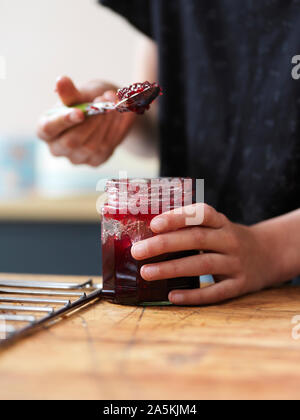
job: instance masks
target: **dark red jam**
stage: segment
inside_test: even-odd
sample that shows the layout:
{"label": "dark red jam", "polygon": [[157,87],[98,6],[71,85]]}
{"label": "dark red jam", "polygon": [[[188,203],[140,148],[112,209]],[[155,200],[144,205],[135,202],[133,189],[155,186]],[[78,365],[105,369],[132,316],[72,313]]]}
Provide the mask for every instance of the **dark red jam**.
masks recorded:
{"label": "dark red jam", "polygon": [[[160,95],[162,95],[162,90],[157,83],[151,83],[147,81],[143,83],[136,83],[118,90],[117,94],[119,101],[123,101],[128,99],[133,98],[133,100],[126,103],[126,108],[132,112],[136,112],[138,114],[144,114],[144,112],[150,108],[150,104]],[[144,93],[144,95],[140,95],[138,99],[134,99],[133,96],[140,93]]]}
{"label": "dark red jam", "polygon": [[[148,260],[140,261],[135,260],[131,254],[131,248],[134,243],[154,235],[150,228],[150,222],[158,214],[194,202],[194,191],[191,179],[177,179],[178,183],[170,189],[151,184],[151,180],[116,180],[108,181],[106,188],[107,198],[102,210],[102,243],[103,265],[103,295],[116,303],[125,304],[140,304],[150,302],[159,302],[168,301],[168,293],[175,289],[189,289],[199,287],[199,277],[187,277],[149,282],[142,279],[140,272],[142,265],[152,262],[158,262],[192,255],[200,251],[188,251],[162,255]],[[166,184],[171,180],[165,179],[157,179]],[[182,185],[182,191],[179,190]]]}

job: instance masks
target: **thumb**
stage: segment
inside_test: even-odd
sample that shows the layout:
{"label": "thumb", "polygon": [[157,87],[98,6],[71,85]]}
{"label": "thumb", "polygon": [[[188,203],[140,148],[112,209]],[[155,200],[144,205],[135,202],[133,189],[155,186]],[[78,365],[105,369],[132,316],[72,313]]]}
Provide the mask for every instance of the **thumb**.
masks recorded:
{"label": "thumb", "polygon": [[57,78],[56,85],[56,89],[55,89],[58,94],[64,105],[69,106],[77,104],[82,102],[82,95],[73,82],[69,77],[64,76]]}

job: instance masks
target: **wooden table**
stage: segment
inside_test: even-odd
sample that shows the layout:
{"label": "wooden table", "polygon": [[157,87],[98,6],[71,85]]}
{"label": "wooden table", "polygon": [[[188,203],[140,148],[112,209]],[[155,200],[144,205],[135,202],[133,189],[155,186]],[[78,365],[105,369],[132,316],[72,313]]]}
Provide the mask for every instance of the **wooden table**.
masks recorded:
{"label": "wooden table", "polygon": [[0,398],[14,398],[123,399],[157,399],[272,398],[300,398],[300,341],[292,338],[292,318],[300,313],[300,287],[286,287],[265,291],[219,305],[204,307],[140,307],[120,306],[100,301],[52,327],[24,340],[0,353]]}

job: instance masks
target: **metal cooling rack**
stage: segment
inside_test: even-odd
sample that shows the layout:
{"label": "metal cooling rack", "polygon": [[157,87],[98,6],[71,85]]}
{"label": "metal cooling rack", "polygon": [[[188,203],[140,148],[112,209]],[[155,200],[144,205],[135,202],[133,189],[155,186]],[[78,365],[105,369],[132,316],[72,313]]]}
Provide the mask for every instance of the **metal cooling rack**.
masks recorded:
{"label": "metal cooling rack", "polygon": [[71,283],[38,281],[0,280],[0,346],[4,346],[13,342],[20,338],[30,334],[37,330],[50,325],[66,315],[101,297],[102,285],[94,283],[92,279],[81,283]]}

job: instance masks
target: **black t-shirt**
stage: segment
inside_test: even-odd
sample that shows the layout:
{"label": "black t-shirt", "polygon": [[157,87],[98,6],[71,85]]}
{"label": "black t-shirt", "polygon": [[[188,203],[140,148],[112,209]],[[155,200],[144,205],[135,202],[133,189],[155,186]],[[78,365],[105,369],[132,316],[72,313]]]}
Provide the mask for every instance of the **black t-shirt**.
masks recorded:
{"label": "black t-shirt", "polygon": [[300,81],[292,78],[292,57],[300,53],[300,0],[101,0],[102,3],[127,18],[135,27],[156,40],[159,50],[159,81],[165,93],[160,99],[160,138],[161,176],[188,176],[205,179],[205,200],[230,217],[233,221],[250,224],[288,212],[299,207],[300,197]]}

